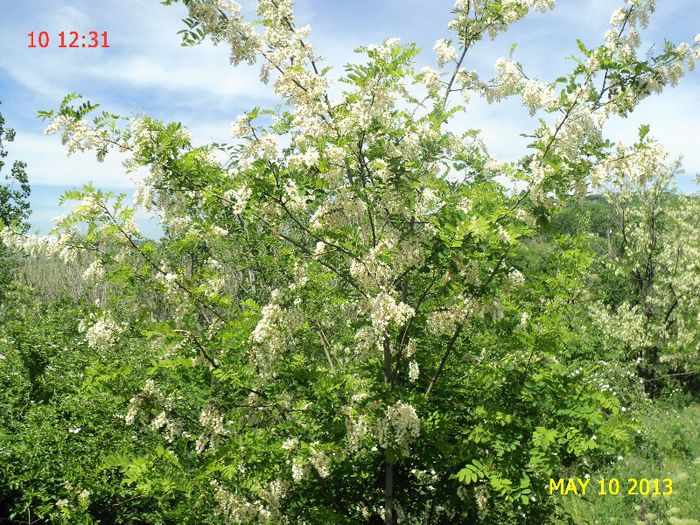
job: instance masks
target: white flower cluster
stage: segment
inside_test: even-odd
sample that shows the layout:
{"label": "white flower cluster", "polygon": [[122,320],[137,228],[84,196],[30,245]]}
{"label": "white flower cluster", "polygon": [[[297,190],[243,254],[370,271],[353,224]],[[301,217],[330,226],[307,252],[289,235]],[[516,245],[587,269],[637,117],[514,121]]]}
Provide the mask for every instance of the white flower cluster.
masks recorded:
{"label": "white flower cluster", "polygon": [[311,229],[318,230],[325,228],[330,228],[341,227],[356,224],[358,220],[362,217],[366,209],[365,204],[360,200],[356,198],[352,192],[346,189],[342,189],[336,193],[333,199],[325,202],[319,206],[309,219],[309,225]]}
{"label": "white flower cluster", "polygon": [[79,325],[79,331],[85,334],[85,339],[87,343],[91,348],[102,349],[109,347],[114,344],[116,339],[125,329],[124,325],[116,323],[108,314],[105,314],[94,322],[83,319]]}
{"label": "white flower cluster", "polygon": [[330,473],[330,462],[328,456],[322,450],[318,448],[318,443],[311,444],[311,450],[309,458],[309,461],[318,473],[319,477],[324,478],[328,477]]}
{"label": "white flower cluster", "polygon": [[277,479],[269,482],[266,488],[262,489],[259,493],[260,498],[269,504],[269,510],[276,510],[287,492],[288,484],[285,480]]}
{"label": "white flower cluster", "polygon": [[303,464],[299,458],[295,458],[292,463],[292,479],[296,482],[301,481],[305,476],[307,471],[307,467],[304,463]]}
{"label": "white flower cluster", "polygon": [[499,240],[504,243],[508,244],[512,242],[513,238],[509,231],[502,225],[498,224],[496,231]]}
{"label": "white flower cluster", "polygon": [[211,405],[207,405],[200,413],[199,421],[204,430],[196,442],[195,447],[195,451],[199,454],[208,448],[214,449],[220,437],[229,434],[224,424],[223,417],[215,407]]}
{"label": "white flower cluster", "polygon": [[97,150],[97,160],[103,161],[108,145],[109,147],[107,130],[101,130],[91,127],[82,120],[72,118],[67,116],[59,115],[51,122],[45,130],[45,134],[53,134],[62,129],[61,142],[66,147],[68,156],[78,151],[82,152],[90,150]]}
{"label": "white flower cluster", "polygon": [[294,180],[288,179],[284,184],[284,190],[286,197],[285,205],[292,211],[305,211],[312,197],[301,192]]}
{"label": "white flower cluster", "polygon": [[252,523],[261,524],[269,523],[273,513],[267,508],[263,501],[257,500],[253,502],[248,501],[241,496],[232,493],[224,488],[217,480],[213,479],[210,483],[214,490],[214,497],[217,504],[217,509],[223,518],[225,524],[242,523]]}
{"label": "white flower cluster", "polygon": [[[577,157],[579,149],[587,141],[600,139],[602,132],[602,128],[604,121],[604,114],[599,111],[594,112],[586,105],[582,103],[578,103],[570,110],[566,116],[561,116],[558,124],[559,130],[555,144],[556,151],[567,160],[572,161]],[[583,94],[577,95],[578,100],[582,100]]]}
{"label": "white flower cluster", "polygon": [[99,199],[96,194],[87,194],[75,208],[75,212],[81,216],[86,218],[90,218],[101,215],[104,210],[104,202]]}
{"label": "white flower cluster", "polygon": [[534,9],[541,12],[545,12],[554,8],[557,0],[523,0],[524,5]]}
{"label": "white flower cluster", "polygon": [[365,436],[368,435],[369,429],[367,418],[364,414],[361,414],[356,417],[349,416],[346,421],[347,437],[347,448],[350,453],[355,453],[358,451]]}
{"label": "white flower cluster", "polygon": [[177,421],[169,417],[166,411],[163,410],[154,418],[150,425],[155,430],[162,430],[164,434],[164,438],[168,443],[172,443],[181,432],[180,426]]}
{"label": "white flower cluster", "polygon": [[401,302],[397,302],[390,294],[382,292],[376,296],[371,301],[371,320],[374,331],[378,334],[383,334],[392,323],[398,326],[404,325],[415,313],[414,309],[410,306]]}
{"label": "white flower cluster", "polygon": [[283,450],[288,451],[293,451],[298,445],[298,440],[294,438],[288,438],[283,442],[281,446]]}
{"label": "white flower cluster", "polygon": [[318,164],[320,159],[320,155],[317,149],[313,147],[308,147],[306,151],[295,154],[289,157],[290,164],[295,164],[307,167],[312,167]]}
{"label": "white flower cluster", "polygon": [[496,75],[494,81],[494,85],[486,89],[485,94],[489,102],[499,101],[507,97],[521,93],[525,80],[518,66],[514,61],[502,57],[498,59],[495,65]]}
{"label": "white flower cluster", "polygon": [[231,135],[235,138],[242,138],[248,135],[251,131],[250,124],[250,118],[246,115],[239,115],[234,121],[231,126]]}
{"label": "white flower cluster", "polygon": [[380,46],[375,45],[371,45],[367,46],[368,51],[373,51],[378,53],[379,57],[385,60],[389,58],[393,49],[397,47],[400,43],[400,39],[396,37],[386,39]]}
{"label": "white flower cluster", "polygon": [[392,406],[387,407],[386,414],[379,427],[379,441],[382,447],[387,448],[395,446],[402,455],[408,456],[410,442],[420,435],[420,421],[414,408],[409,404],[399,401]]}
{"label": "white flower cluster", "polygon": [[471,317],[483,314],[482,309],[476,300],[470,297],[458,297],[456,302],[451,307],[433,312],[428,315],[427,326],[429,332],[434,335],[445,335],[454,333],[455,329],[466,321]]}
{"label": "white flower cluster", "polygon": [[428,317],[427,325],[428,331],[434,335],[443,335],[452,332],[459,321],[459,318],[455,311],[447,310],[442,310],[431,313]]}
{"label": "white flower cluster", "polygon": [[536,202],[543,197],[541,187],[544,182],[555,174],[555,173],[552,167],[548,165],[543,165],[540,159],[535,156],[530,165],[530,177],[529,184],[532,198]]}
{"label": "white flower cluster", "polygon": [[228,432],[225,427],[223,422],[223,418],[215,407],[211,405],[208,405],[201,411],[199,419],[200,424],[206,429],[215,434],[222,435],[226,435]]}
{"label": "white flower cluster", "polygon": [[254,344],[261,346],[266,346],[270,352],[274,353],[279,351],[284,347],[285,339],[284,321],[285,317],[285,313],[279,305],[272,302],[262,308],[262,316],[251,334],[250,339]]}
{"label": "white flower cluster", "polygon": [[456,80],[460,87],[462,96],[465,102],[470,101],[472,90],[479,87],[480,83],[478,74],[475,70],[469,71],[461,69],[457,72]]}
{"label": "white flower cluster", "polygon": [[129,130],[135,146],[137,146],[137,151],[140,151],[144,144],[152,145],[157,140],[157,135],[151,126],[151,122],[149,119],[142,117],[136,117],[131,120]]}
{"label": "white flower cluster", "polygon": [[300,311],[301,300],[298,296],[294,296],[295,283],[284,292],[288,295],[289,303],[282,307],[283,295],[279,290],[274,290],[269,303],[262,309],[261,318],[251,334],[249,339],[252,344],[252,351],[251,358],[260,373],[264,375],[269,372],[271,364],[279,352],[294,345],[294,334],[302,323],[302,317]]}
{"label": "white flower cluster", "polygon": [[382,253],[389,250],[391,246],[388,242],[382,241],[369,251],[370,252],[360,259],[353,259],[350,264],[350,275],[360,284],[365,288],[369,290],[377,288],[383,290],[388,289],[393,280],[394,275],[390,266],[379,258]]}
{"label": "white flower cluster", "polygon": [[[230,62],[237,65],[242,62],[254,63],[261,45],[260,39],[251,25],[244,22],[240,10],[240,6],[237,2],[230,0],[216,0],[209,2],[188,2],[189,15],[201,21],[206,31],[210,33],[215,44],[225,41],[229,42],[231,49]],[[222,20],[221,12],[226,14],[226,21]]]}
{"label": "white flower cluster", "polygon": [[141,410],[148,405],[163,407],[169,410],[170,406],[170,400],[163,395],[152,379],[147,379],[140,393],[132,397],[129,402],[129,408],[125,418],[126,425],[130,425],[134,424],[136,418]]}
{"label": "white flower cluster", "polygon": [[392,259],[392,266],[396,275],[400,275],[405,269],[419,267],[425,258],[425,250],[420,240],[420,236],[416,234],[416,238],[400,242]]}
{"label": "white flower cluster", "polygon": [[433,49],[438,56],[438,64],[442,66],[457,59],[457,54],[456,50],[449,41],[444,39],[440,39],[435,42]]}
{"label": "white flower cluster", "polygon": [[536,80],[530,79],[525,82],[522,94],[523,104],[530,109],[530,115],[534,115],[538,109],[543,109],[550,110],[557,106],[558,99],[554,91],[551,87]]}
{"label": "white flower cluster", "polygon": [[530,316],[531,315],[527,312],[523,312],[521,315],[519,322],[518,327],[519,330],[523,331],[526,329]]}
{"label": "white flower cluster", "polygon": [[260,137],[246,141],[240,150],[238,160],[242,169],[246,170],[251,168],[256,160],[262,159],[269,162],[273,162],[277,160],[277,140],[274,135],[267,133]]}
{"label": "white flower cluster", "polygon": [[183,290],[180,287],[179,277],[177,273],[168,271],[155,273],[154,280],[159,283],[164,287],[165,297],[171,300],[182,297]]}
{"label": "white flower cluster", "polygon": [[77,499],[79,508],[83,509],[87,509],[89,505],[90,501],[90,494],[89,490],[85,489],[82,490],[82,491],[77,494]]}
{"label": "white flower cluster", "polygon": [[404,348],[404,353],[406,357],[406,358],[410,358],[414,356],[416,354],[417,348],[417,343],[415,339],[410,339],[406,344]]}
{"label": "white flower cluster", "polygon": [[521,286],[525,283],[525,278],[523,274],[518,269],[512,268],[506,276],[505,281],[506,286],[508,289]]}
{"label": "white flower cluster", "polygon": [[656,0],[636,0],[623,7],[621,7],[612,14],[610,20],[610,27],[605,36],[605,45],[607,49],[617,54],[620,58],[628,60],[635,58],[637,49],[641,42],[641,38],[639,30],[647,27],[649,22],[650,16],[655,9]]}
{"label": "white flower cluster", "polygon": [[460,201],[457,207],[458,210],[465,214],[469,215],[471,212],[473,208],[473,201],[467,197],[463,197]]}
{"label": "white flower cluster", "polygon": [[643,186],[663,171],[668,158],[668,153],[659,142],[653,140],[645,142],[643,146],[630,147],[621,142],[617,143],[615,153],[601,160],[591,171],[591,182],[596,187],[601,187],[607,182],[612,182],[617,187],[623,190],[628,183]]}
{"label": "white flower cluster", "polygon": [[480,86],[490,104],[511,96],[521,94],[523,105],[528,108],[530,115],[534,115],[539,109],[552,110],[557,107],[558,98],[551,86],[534,79],[527,79],[522,73],[517,63],[509,59],[499,58],[495,64],[496,74],[493,84],[489,85],[479,83],[475,73],[465,80],[465,87],[472,86]]}
{"label": "white flower cluster", "polygon": [[609,338],[627,343],[632,348],[644,348],[653,343],[652,334],[647,330],[644,313],[636,306],[632,306],[627,303],[623,303],[614,312],[601,305],[593,305],[591,308],[592,317],[597,327]]}
{"label": "white flower cluster", "polygon": [[87,267],[83,273],[83,280],[93,283],[99,283],[104,280],[105,276],[105,269],[100,260],[96,259]]}
{"label": "white flower cluster", "polygon": [[[660,93],[665,86],[670,85],[675,86],[687,70],[694,70],[696,63],[700,58],[700,44],[690,45],[686,43],[682,43],[674,50],[677,55],[671,59],[664,59],[652,64],[651,70],[637,76],[635,84],[645,89],[626,89],[615,97],[614,102],[606,107],[610,113],[618,112],[624,115],[642,99],[651,93]],[[614,12],[610,20],[610,27],[605,37],[605,45],[607,50],[613,57],[622,61],[628,61],[637,60],[638,50],[642,42],[640,31],[648,26],[650,16],[656,8],[656,0],[636,0]]]}
{"label": "white flower cluster", "polygon": [[[213,225],[209,230],[210,233],[216,238],[220,238],[228,236],[229,232],[228,230],[219,226]],[[217,271],[222,269],[217,267]]]}
{"label": "white flower cluster", "polygon": [[467,34],[474,35],[476,40],[480,39],[483,34],[487,33],[491,38],[495,38],[497,34],[507,30],[510,25],[520,20],[528,14],[529,9],[534,9],[542,12],[552,9],[555,5],[555,0],[502,0],[499,10],[495,13],[486,9],[494,4],[489,0],[456,0],[455,5],[457,17],[449,23],[449,27],[459,35]]}
{"label": "white flower cluster", "polygon": [[50,257],[57,256],[63,261],[68,263],[77,261],[78,249],[71,245],[71,239],[69,235],[63,234],[57,237],[51,236],[24,235],[13,231],[8,227],[0,228],[0,240],[6,247],[16,251],[20,251],[31,257]]}
{"label": "white flower cluster", "polygon": [[433,189],[425,187],[420,190],[416,204],[415,210],[417,218],[422,219],[435,214],[444,206],[444,203]]}
{"label": "white flower cluster", "polygon": [[420,72],[419,78],[428,91],[434,93],[440,90],[440,73],[437,71],[429,67],[423,67]]}
{"label": "white flower cluster", "polygon": [[381,334],[376,333],[371,326],[362,326],[355,334],[354,338],[355,342],[354,349],[355,355],[359,355],[365,351],[369,351],[378,348],[381,350]]}
{"label": "white flower cluster", "polygon": [[234,190],[233,189],[226,192],[226,196],[229,200],[233,201],[233,212],[237,215],[241,215],[247,205],[252,193],[251,189],[246,186]]}
{"label": "white flower cluster", "polygon": [[409,379],[411,382],[415,382],[419,377],[420,373],[419,364],[414,360],[413,360],[409,362]]}

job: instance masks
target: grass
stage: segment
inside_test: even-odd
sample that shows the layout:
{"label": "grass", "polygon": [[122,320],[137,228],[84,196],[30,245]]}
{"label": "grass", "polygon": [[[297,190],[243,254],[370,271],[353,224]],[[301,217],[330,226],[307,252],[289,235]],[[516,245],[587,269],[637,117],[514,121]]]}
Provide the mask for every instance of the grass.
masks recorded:
{"label": "grass", "polygon": [[[659,402],[640,417],[644,431],[636,449],[631,451],[628,456],[603,471],[591,474],[591,489],[585,497],[562,496],[562,503],[576,524],[587,525],[700,525],[700,403],[678,409]],[[674,492],[669,496],[660,495],[654,496],[627,495],[627,478],[672,478]],[[614,477],[620,480],[621,490],[618,496],[598,496],[598,480],[602,478],[609,479]],[[663,493],[663,483],[660,487]]]}

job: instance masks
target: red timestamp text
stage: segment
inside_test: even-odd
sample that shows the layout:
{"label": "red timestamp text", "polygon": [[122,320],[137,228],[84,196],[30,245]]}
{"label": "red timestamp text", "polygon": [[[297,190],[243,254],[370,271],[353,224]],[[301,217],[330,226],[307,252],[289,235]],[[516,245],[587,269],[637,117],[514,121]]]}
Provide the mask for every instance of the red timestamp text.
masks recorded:
{"label": "red timestamp text", "polygon": [[108,32],[90,31],[86,33],[81,33],[77,31],[60,31],[53,40],[47,31],[36,32],[32,31],[28,35],[29,42],[27,48],[47,48],[53,42],[56,47],[61,48],[109,48],[108,37]]}

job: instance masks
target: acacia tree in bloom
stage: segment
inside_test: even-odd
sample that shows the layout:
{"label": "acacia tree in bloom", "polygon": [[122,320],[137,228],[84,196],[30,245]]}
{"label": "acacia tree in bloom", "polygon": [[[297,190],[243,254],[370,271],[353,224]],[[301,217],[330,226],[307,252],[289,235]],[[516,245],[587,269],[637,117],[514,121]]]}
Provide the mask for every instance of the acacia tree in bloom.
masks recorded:
{"label": "acacia tree in bloom", "polygon": [[698,372],[700,292],[699,239],[700,213],[697,196],[679,195],[673,192],[674,175],[681,169],[678,161],[665,166],[667,155],[657,143],[647,138],[648,127],[641,127],[639,142],[632,146],[618,145],[614,155],[596,167],[594,179],[607,182],[606,194],[614,209],[615,224],[610,233],[609,257],[604,261],[619,282],[617,288],[627,293],[605,309],[595,304],[597,323],[610,340],[622,342],[627,353],[624,357],[637,363],[639,375],[644,378],[651,392],[657,391],[664,374],[679,378],[693,376]]}
{"label": "acacia tree in bloom", "polygon": [[[490,79],[463,68],[472,46],[487,37],[493,38],[532,10],[551,10],[555,0],[457,0],[449,27],[452,36],[436,41],[437,68],[413,69],[417,49],[394,38],[359,50],[361,58],[334,78],[308,41],[309,27],[297,27],[290,0],[259,0],[256,24],[245,19],[235,1],[184,0],[188,13],[185,43],[209,39],[230,46],[232,64],[261,62],[261,82],[271,83],[284,106],[274,111],[256,109],[237,118],[232,127],[235,143],[195,147],[181,124],[165,124],[143,116],[125,121],[107,112],[90,119],[94,105],[73,106],[76,95],[67,97],[56,112],[43,112],[70,152],[93,149],[102,159],[112,148],[129,153],[128,169],[149,168],[133,206],[89,186],[66,197],[83,200],[71,215],[58,221],[55,239],[26,238],[3,229],[4,242],[27,249],[94,258],[85,278],[108,275],[119,293],[82,325],[89,344],[104,351],[120,337],[139,334],[153,339],[154,374],[125,408],[125,423],[139,432],[162,433],[171,458],[196,474],[180,484],[207,484],[208,501],[215,500],[226,523],[450,523],[505,522],[504,516],[542,517],[552,511],[544,483],[560,467],[590,465],[618,449],[629,429],[616,396],[561,360],[577,338],[567,330],[559,299],[530,286],[518,263],[519,240],[533,232],[539,217],[571,196],[584,194],[591,171],[605,178],[623,159],[603,136],[603,125],[610,116],[628,114],[643,98],[677,81],[698,59],[698,45],[666,45],[660,53],[639,57],[640,35],[654,9],[654,0],[630,0],[614,13],[603,44],[590,49],[580,43],[581,55],[573,70],[550,84],[528,77],[516,61],[500,58]],[[530,148],[517,163],[500,163],[488,153],[476,130],[448,131],[448,126],[475,95],[495,103],[516,96],[539,118]],[[132,218],[136,206],[159,216],[165,233],[158,243],[144,238]]]}

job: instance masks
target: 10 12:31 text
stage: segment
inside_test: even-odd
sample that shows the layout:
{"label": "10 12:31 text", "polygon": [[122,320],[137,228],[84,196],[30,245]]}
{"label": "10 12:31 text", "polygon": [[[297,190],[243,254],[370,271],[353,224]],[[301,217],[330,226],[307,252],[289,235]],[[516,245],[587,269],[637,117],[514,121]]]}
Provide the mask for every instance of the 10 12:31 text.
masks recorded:
{"label": "10 12:31 text", "polygon": [[[109,48],[108,37],[107,31],[102,32],[90,31],[86,34],[82,34],[77,31],[63,31],[58,34],[58,48]],[[47,31],[42,31],[38,33],[32,32],[28,33],[29,41],[28,48],[48,48],[51,42],[51,37]]]}

